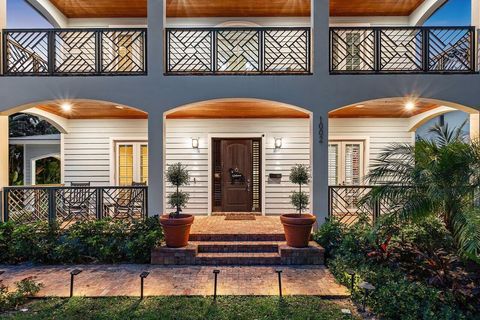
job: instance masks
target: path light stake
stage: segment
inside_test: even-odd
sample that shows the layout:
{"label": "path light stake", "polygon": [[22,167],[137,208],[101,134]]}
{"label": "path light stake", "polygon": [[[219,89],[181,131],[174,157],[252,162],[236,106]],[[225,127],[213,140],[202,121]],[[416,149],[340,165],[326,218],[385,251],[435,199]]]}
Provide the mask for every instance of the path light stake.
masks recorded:
{"label": "path light stake", "polygon": [[278,268],[275,272],[278,274],[278,278],[279,292],[280,299],[284,298],[283,297],[282,288],[282,280],[281,276],[283,271],[279,269]]}
{"label": "path light stake", "polygon": [[144,279],[148,277],[149,276],[149,272],[142,272],[140,275],[141,282],[140,299],[143,300],[144,296]]}
{"label": "path light stake", "polygon": [[353,294],[354,288],[356,275],[355,271],[351,269],[347,269],[347,274],[349,274],[351,278],[351,291]]}
{"label": "path light stake", "polygon": [[217,297],[217,279],[218,275],[220,272],[221,271],[216,269],[213,271],[214,275],[214,301],[216,301]]}
{"label": "path light stake", "polygon": [[362,312],[365,312],[366,310],[366,302],[367,298],[371,291],[375,290],[375,287],[371,284],[367,282],[363,282],[359,284],[359,287],[363,289],[364,291],[364,297],[362,305]]}
{"label": "path light stake", "polygon": [[74,281],[74,277],[78,275],[83,271],[79,269],[75,269],[70,272],[71,277],[70,282],[70,298],[73,297]]}
{"label": "path light stake", "polygon": [[353,319],[353,315],[350,309],[341,309],[342,314],[344,319]]}

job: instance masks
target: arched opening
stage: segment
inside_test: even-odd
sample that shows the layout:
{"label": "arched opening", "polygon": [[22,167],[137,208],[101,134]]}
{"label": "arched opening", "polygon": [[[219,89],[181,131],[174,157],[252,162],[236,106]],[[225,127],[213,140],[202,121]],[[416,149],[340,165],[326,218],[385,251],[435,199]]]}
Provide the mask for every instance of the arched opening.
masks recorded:
{"label": "arched opening", "polygon": [[359,199],[371,189],[365,178],[368,174],[371,167],[387,147],[396,144],[408,144],[413,145],[420,138],[429,139],[429,129],[437,123],[448,124],[450,128],[461,126],[465,122],[464,132],[472,139],[478,138],[480,126],[479,121],[479,111],[469,107],[450,102],[431,99],[409,97],[405,98],[395,97],[361,102],[331,111],[329,115],[329,148],[328,175],[331,192],[335,199],[330,199],[332,205],[331,214],[336,214],[349,223],[364,209],[372,214],[372,208],[366,208],[359,205]]}
{"label": "arched opening", "polygon": [[[312,135],[311,112],[302,108],[279,102],[256,99],[235,98],[237,99],[221,99],[198,102],[175,108],[164,113],[164,164],[167,166],[180,161],[187,166],[191,177],[190,185],[183,188],[192,196],[184,212],[202,215],[228,215],[232,213],[245,213],[257,215],[274,215],[293,212],[289,197],[295,186],[289,182],[289,174],[292,166],[299,164],[311,165],[311,147]],[[174,191],[168,184],[164,189],[165,198]]]}
{"label": "arched opening", "polygon": [[61,185],[61,159],[59,154],[53,154],[51,155],[43,156],[39,158],[35,158],[31,160],[31,168],[32,178],[31,176],[32,185]]}
{"label": "arched opening", "polygon": [[[82,99],[71,99],[69,100],[53,100],[32,103],[16,107],[2,113],[18,120],[10,123],[10,133],[9,144],[17,147],[11,149],[9,161],[11,174],[10,185],[31,185],[39,182],[35,169],[43,160],[46,171],[42,169],[43,181],[53,181],[47,171],[56,167],[54,159],[42,160],[48,155],[57,155],[60,161],[60,179],[57,183],[67,186],[79,183],[94,186],[129,186],[135,183],[147,184],[148,178],[148,114],[136,108],[112,102]],[[13,173],[12,169],[17,171],[22,168],[23,174]],[[20,160],[24,165],[13,165]]]}

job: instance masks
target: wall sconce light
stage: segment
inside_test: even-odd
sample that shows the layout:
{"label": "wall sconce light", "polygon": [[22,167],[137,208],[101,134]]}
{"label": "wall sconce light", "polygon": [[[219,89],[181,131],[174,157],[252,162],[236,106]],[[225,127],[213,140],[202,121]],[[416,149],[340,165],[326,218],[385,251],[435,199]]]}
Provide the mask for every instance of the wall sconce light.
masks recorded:
{"label": "wall sconce light", "polygon": [[192,138],[192,148],[194,149],[198,149],[199,147],[199,138]]}
{"label": "wall sconce light", "polygon": [[278,149],[282,148],[283,143],[283,139],[281,138],[275,138],[275,149]]}

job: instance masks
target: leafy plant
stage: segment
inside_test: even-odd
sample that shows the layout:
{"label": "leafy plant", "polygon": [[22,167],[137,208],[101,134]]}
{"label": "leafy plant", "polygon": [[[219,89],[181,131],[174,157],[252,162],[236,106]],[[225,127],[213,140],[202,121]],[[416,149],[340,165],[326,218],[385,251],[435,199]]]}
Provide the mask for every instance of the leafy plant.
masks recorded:
{"label": "leafy plant", "polygon": [[309,199],[308,194],[302,191],[302,185],[307,185],[310,181],[310,171],[308,166],[300,164],[296,164],[291,170],[290,175],[290,181],[295,184],[299,186],[299,191],[294,191],[290,197],[291,203],[296,209],[300,216],[308,207],[309,203]]}
{"label": "leafy plant", "polygon": [[173,218],[178,218],[182,210],[188,202],[189,198],[189,194],[181,191],[180,188],[181,187],[189,184],[189,173],[186,166],[181,163],[174,163],[176,164],[169,165],[166,173],[167,181],[176,187],[176,191],[168,196],[168,204],[173,208],[177,210],[169,215]]}
{"label": "leafy plant", "polygon": [[14,309],[26,302],[27,298],[32,296],[39,292],[43,285],[34,281],[33,278],[26,278],[16,283],[17,291],[10,291],[0,280],[0,312],[3,312]]}
{"label": "leafy plant", "polygon": [[432,140],[421,139],[414,145],[393,145],[387,148],[374,163],[367,178],[372,185],[376,185],[363,201],[379,201],[387,198],[393,205],[392,215],[403,221],[421,221],[429,217],[435,216],[440,218],[449,232],[453,235],[458,249],[461,255],[480,262],[480,211],[474,209],[474,204],[478,203],[480,186],[480,145],[478,141],[468,142],[463,135],[463,126],[453,130],[449,129],[448,125],[443,126],[437,125],[429,130],[434,136]]}

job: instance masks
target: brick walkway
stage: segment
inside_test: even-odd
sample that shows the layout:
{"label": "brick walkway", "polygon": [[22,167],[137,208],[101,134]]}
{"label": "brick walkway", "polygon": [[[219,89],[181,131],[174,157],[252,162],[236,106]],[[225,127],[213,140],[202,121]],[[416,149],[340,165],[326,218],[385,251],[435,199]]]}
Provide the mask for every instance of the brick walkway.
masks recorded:
{"label": "brick walkway", "polygon": [[[197,295],[204,296],[213,294],[213,273],[214,267],[190,266],[168,267],[145,265],[89,265],[87,266],[44,266],[40,267],[20,266],[0,266],[0,270],[6,271],[0,277],[5,285],[14,288],[14,283],[32,275],[36,281],[43,283],[44,287],[38,295],[40,297],[65,297],[69,295],[70,271],[76,268],[83,269],[82,273],[76,277],[74,295],[93,297],[116,296],[139,296],[140,279],[139,274],[144,271],[149,271],[150,275],[145,281],[145,296],[180,295]],[[218,295],[278,295],[278,277],[275,271],[279,267],[283,271],[282,280],[284,295],[312,295],[336,298],[342,298],[348,296],[347,288],[337,284],[328,269],[322,266],[278,267],[256,266],[248,267],[225,267],[219,267],[218,290]]]}

